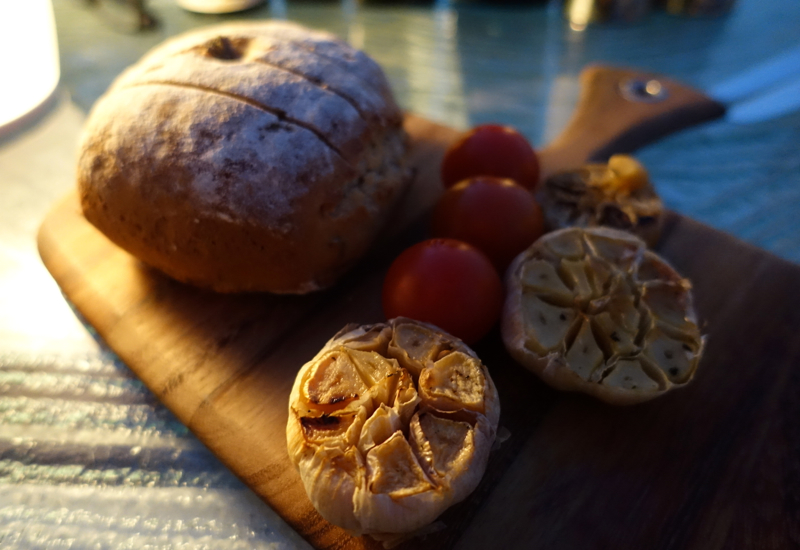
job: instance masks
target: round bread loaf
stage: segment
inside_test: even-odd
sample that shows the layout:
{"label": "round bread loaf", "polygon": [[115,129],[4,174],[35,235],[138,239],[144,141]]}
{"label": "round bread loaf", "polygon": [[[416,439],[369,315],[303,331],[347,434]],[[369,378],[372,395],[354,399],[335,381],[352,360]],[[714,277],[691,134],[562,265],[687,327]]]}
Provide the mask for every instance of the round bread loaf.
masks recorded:
{"label": "round bread loaf", "polygon": [[94,106],[87,121],[80,145],[78,179],[81,204],[86,218],[120,247],[177,280],[222,292],[263,291],[278,293],[304,293],[330,287],[367,249],[409,181],[402,117],[381,68],[369,57],[328,34],[311,31],[290,23],[270,21],[219,25],[181,35],[158,46],[120,76]]}

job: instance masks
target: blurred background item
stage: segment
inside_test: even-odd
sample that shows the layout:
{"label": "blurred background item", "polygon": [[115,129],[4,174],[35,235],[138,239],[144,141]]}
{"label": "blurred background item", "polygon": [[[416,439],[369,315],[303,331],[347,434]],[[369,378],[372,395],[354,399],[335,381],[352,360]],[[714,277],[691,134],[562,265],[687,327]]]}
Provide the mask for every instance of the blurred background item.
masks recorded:
{"label": "blurred background item", "polygon": [[127,34],[131,34],[155,28],[157,21],[146,8],[146,0],[84,0],[85,4],[96,12],[102,20],[115,30]]}
{"label": "blurred background item", "polygon": [[716,16],[728,13],[734,6],[736,0],[660,0],[660,4],[668,13],[695,16]]}
{"label": "blurred background item", "polygon": [[176,0],[178,5],[187,10],[198,13],[219,14],[236,12],[246,10],[262,4],[265,0]]}
{"label": "blurred background item", "polygon": [[5,82],[0,103],[0,135],[13,130],[27,119],[35,116],[38,110],[52,97],[60,78],[59,53],[52,6],[50,0],[27,0],[16,2],[4,2],[0,19],[0,72]]}
{"label": "blurred background item", "polygon": [[589,23],[602,22],[633,22],[641,19],[650,12],[651,0],[566,0],[564,4],[564,12],[573,30],[583,30]]}

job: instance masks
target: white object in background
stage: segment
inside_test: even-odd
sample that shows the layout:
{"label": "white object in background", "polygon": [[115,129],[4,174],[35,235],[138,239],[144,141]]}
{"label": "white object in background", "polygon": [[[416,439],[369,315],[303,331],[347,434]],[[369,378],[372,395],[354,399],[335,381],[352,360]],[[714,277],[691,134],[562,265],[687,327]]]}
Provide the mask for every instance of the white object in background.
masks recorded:
{"label": "white object in background", "polygon": [[50,0],[23,0],[3,3],[0,21],[0,72],[3,84],[0,88],[0,136],[11,131],[28,115],[47,102],[52,97],[60,78],[59,56],[54,17]]}
{"label": "white object in background", "polygon": [[262,3],[265,0],[176,0],[178,5],[185,9],[193,12],[214,14],[221,13],[228,13],[240,11],[254,7]]}

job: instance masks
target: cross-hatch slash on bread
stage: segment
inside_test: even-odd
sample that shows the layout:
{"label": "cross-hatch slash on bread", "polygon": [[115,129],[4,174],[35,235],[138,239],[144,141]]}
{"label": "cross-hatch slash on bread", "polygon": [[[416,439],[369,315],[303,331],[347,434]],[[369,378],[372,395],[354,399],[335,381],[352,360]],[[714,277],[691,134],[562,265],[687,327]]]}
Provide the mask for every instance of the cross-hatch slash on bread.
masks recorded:
{"label": "cross-hatch slash on bread", "polygon": [[483,475],[495,436],[500,412],[498,393],[487,369],[468,346],[433,326],[401,317],[384,324],[345,328],[299,371],[290,397],[287,442],[290,457],[298,470],[311,501],[325,519],[356,534],[369,534],[385,542],[420,529],[436,519],[443,511],[472,492]]}
{"label": "cross-hatch slash on bread", "polygon": [[381,68],[371,59],[332,36],[283,22],[252,22],[211,27],[179,36],[157,47],[121,75],[95,105],[87,121],[80,148],[78,183],[84,216],[123,249],[178,280],[224,292],[249,291],[303,293],[328,287],[365,252],[409,181],[402,118]]}
{"label": "cross-hatch slash on bread", "polygon": [[507,273],[507,293],[502,322],[503,340],[510,354],[521,364],[536,373],[547,383],[558,389],[585,392],[611,404],[627,404],[645,401],[689,382],[695,373],[704,345],[694,309],[689,280],[682,278],[668,263],[646,247],[642,240],[627,232],[604,228],[564,228],[545,235],[515,259]]}

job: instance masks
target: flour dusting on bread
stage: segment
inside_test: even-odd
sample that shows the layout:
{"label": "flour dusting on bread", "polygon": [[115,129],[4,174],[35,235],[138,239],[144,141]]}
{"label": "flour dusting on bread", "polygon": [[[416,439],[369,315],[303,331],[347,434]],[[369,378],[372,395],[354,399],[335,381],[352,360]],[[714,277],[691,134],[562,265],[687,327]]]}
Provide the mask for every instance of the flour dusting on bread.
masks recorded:
{"label": "flour dusting on bread", "polygon": [[329,35],[282,22],[226,24],[191,32],[160,45],[123,73],[94,107],[84,130],[77,177],[85,216],[119,246],[176,279],[220,291],[258,291],[302,293],[331,286],[367,249],[409,181],[402,117],[380,67],[366,55]]}

